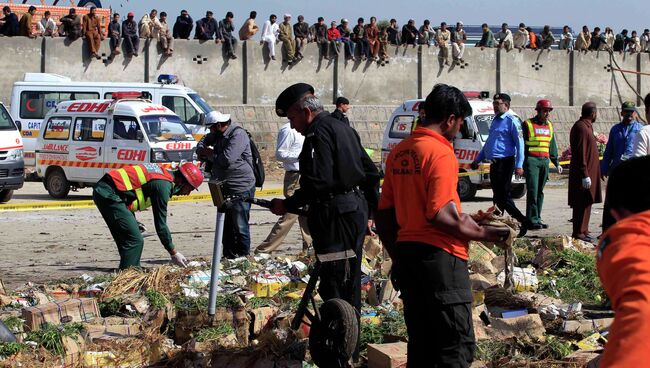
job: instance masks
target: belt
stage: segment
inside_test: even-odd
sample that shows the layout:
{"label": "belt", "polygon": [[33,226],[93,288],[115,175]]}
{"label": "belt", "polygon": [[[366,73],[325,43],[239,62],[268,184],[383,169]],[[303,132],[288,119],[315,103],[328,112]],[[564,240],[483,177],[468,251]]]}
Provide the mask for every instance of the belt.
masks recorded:
{"label": "belt", "polygon": [[344,195],[356,192],[357,192],[358,194],[359,190],[357,187],[347,190],[337,191],[324,194],[317,196],[315,200],[315,203],[321,203],[329,201],[340,195]]}
{"label": "belt", "polygon": [[356,257],[356,253],[352,250],[344,250],[346,251],[341,251],[332,253],[320,254],[316,254],[317,259],[321,262],[330,262],[334,261],[347,259]]}
{"label": "belt", "polygon": [[299,173],[299,170],[286,170],[287,173]]}

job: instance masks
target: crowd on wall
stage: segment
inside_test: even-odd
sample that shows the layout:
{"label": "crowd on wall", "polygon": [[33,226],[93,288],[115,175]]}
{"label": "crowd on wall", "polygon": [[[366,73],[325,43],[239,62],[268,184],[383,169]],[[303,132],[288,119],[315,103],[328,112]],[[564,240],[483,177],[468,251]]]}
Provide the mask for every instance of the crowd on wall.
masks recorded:
{"label": "crowd on wall", "polygon": [[[45,12],[35,28],[30,25],[37,8],[33,5],[20,19],[5,5],[0,23],[0,36],[51,37],[64,36],[72,40],[82,37],[87,40],[93,57],[99,58],[98,52],[101,41],[106,37],[110,39],[111,57],[121,53],[121,43],[129,57],[138,55],[139,39],[156,39],[165,56],[173,56],[173,39],[185,39],[212,40],[223,45],[226,56],[235,60],[235,49],[238,41],[251,40],[259,31],[261,43],[268,51],[270,60],[276,60],[276,44],[283,43],[282,60],[290,65],[303,58],[302,50],[306,43],[313,42],[318,43],[320,58],[333,59],[343,50],[346,60],[375,61],[382,65],[389,62],[387,45],[408,46],[424,45],[438,47],[440,61],[449,66],[451,62],[462,63],[468,36],[461,21],[450,27],[444,21],[436,28],[427,19],[418,27],[412,19],[400,28],[396,19],[378,22],[376,17],[358,18],[353,26],[346,18],[328,23],[321,16],[314,25],[307,23],[302,15],[298,15],[296,23],[290,14],[284,14],[281,21],[273,14],[263,23],[261,31],[256,22],[257,13],[253,10],[236,34],[234,23],[234,14],[228,10],[223,19],[216,20],[212,11],[207,11],[204,17],[196,21],[183,9],[172,26],[168,22],[166,13],[154,9],[137,21],[133,12],[128,12],[126,20],[121,21],[119,13],[114,14],[106,32],[102,31],[100,24],[92,9],[90,13],[81,17],[71,7],[69,14],[56,21],[52,19],[49,10]],[[551,49],[585,51],[650,52],[650,29],[645,29],[642,34],[624,29],[618,35],[608,26],[603,32],[600,27],[595,27],[592,32],[586,24],[577,34],[568,26],[563,27],[561,34],[553,34],[551,27],[547,25],[538,33],[523,23],[513,30],[504,22],[496,33],[486,24],[482,24],[482,34],[474,46],[483,48],[524,49]]]}

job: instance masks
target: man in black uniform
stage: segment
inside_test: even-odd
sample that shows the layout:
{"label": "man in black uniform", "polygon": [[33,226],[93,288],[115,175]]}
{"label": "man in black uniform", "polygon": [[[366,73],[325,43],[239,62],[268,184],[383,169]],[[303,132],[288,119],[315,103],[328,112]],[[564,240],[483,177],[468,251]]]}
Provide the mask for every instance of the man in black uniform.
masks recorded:
{"label": "man in black uniform", "polygon": [[319,260],[338,259],[330,262],[323,262],[320,275],[319,295],[326,301],[333,298],[342,298],[360,310],[361,301],[360,284],[361,249],[364,236],[372,224],[371,218],[378,201],[379,174],[376,167],[361,145],[359,137],[355,130],[344,123],[330,116],[314,93],[313,87],[302,82],[291,86],[281,93],[276,102],[276,115],[289,118],[292,127],[306,137],[299,157],[300,175],[300,187],[290,198],[273,200],[271,210],[275,215],[283,215],[290,209],[295,209],[308,205],[308,224],[313,237],[313,245]]}

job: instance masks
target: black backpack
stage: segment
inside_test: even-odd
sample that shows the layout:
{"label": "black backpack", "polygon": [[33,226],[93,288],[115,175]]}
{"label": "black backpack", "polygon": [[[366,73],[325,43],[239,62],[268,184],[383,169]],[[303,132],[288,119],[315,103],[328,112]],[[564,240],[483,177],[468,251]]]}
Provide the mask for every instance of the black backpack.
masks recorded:
{"label": "black backpack", "polygon": [[246,132],[249,138],[252,157],[252,168],[255,178],[255,186],[260,188],[263,186],[265,179],[265,172],[263,162],[259,150],[254,142],[251,134],[247,129],[241,128]]}

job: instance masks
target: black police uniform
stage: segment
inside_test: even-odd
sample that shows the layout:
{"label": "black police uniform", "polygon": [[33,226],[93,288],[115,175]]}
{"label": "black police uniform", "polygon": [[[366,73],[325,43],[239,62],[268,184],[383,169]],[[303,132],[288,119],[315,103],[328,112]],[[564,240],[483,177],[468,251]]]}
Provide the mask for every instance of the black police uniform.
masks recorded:
{"label": "black police uniform", "polygon": [[285,206],[290,209],[309,205],[308,214],[308,223],[313,239],[313,245],[317,254],[328,254],[352,250],[356,254],[355,258],[322,263],[320,279],[319,293],[324,300],[340,297],[360,309],[360,277],[361,249],[369,215],[377,206],[379,177],[378,170],[361,145],[359,137],[356,131],[342,122],[333,118],[325,111],[316,116],[307,129],[302,151],[299,157],[300,171],[300,188],[290,197],[285,200]]}
{"label": "black police uniform", "polygon": [[332,117],[345,123],[349,126],[351,126],[350,122],[348,118],[343,112],[338,109],[335,110],[335,111],[331,113],[331,115]]}

